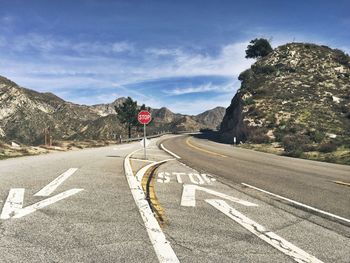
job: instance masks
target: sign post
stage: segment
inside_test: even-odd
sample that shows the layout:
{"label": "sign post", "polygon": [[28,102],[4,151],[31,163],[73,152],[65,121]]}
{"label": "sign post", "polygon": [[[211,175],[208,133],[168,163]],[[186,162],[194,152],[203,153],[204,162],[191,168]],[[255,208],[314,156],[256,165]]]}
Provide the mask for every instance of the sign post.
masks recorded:
{"label": "sign post", "polygon": [[151,114],[147,111],[145,110],[143,110],[138,113],[138,120],[142,125],[143,123],[144,131],[143,145],[144,149],[144,159],[146,159],[146,125],[149,124],[152,118],[151,119]]}

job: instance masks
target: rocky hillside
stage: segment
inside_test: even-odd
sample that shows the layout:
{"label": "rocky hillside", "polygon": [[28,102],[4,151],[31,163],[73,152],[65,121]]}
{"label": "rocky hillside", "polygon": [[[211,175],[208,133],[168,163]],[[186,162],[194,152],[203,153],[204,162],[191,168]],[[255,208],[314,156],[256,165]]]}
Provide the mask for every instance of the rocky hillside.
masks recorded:
{"label": "rocky hillside", "polygon": [[[126,136],[126,129],[118,122],[114,108],[124,102],[126,98],[120,98],[109,104],[102,104],[90,106],[83,105],[79,105],[65,101],[51,93],[41,93],[20,87],[15,83],[5,78],[0,76],[0,141],[9,141],[13,140],[27,144],[42,144],[44,140],[44,130],[49,126],[53,140],[70,140],[75,139],[79,140],[92,139],[97,140],[102,139],[113,139],[117,136]],[[215,110],[214,112],[208,111],[205,115],[191,116],[187,116],[173,113],[166,108],[159,109],[151,109],[152,114],[154,119],[148,130],[151,134],[163,131],[194,131],[204,128],[215,128],[218,122],[222,121],[223,116]],[[134,129],[134,133],[141,132]]]}
{"label": "rocky hillside", "polygon": [[341,51],[324,46],[302,43],[291,43],[279,47],[265,57],[259,60],[248,69],[240,74],[241,86],[227,110],[220,128],[221,138],[227,142],[232,142],[234,135],[241,141],[246,141],[254,143],[267,143],[272,142],[279,143],[284,149],[286,155],[299,156],[305,152],[324,151],[333,151],[338,148],[347,148],[350,144],[350,57]]}
{"label": "rocky hillside", "polygon": [[14,139],[22,142],[36,144],[42,141],[44,128],[51,127],[51,131],[54,138],[59,137],[62,139],[67,139],[83,127],[83,123],[90,120],[94,120],[101,117],[88,107],[67,102],[50,93],[39,93],[35,91],[19,87],[16,83],[0,76],[0,136],[4,139]]}
{"label": "rocky hillside", "polygon": [[204,112],[196,116],[196,118],[197,122],[201,123],[214,130],[218,129],[219,128],[226,110],[224,107],[217,107],[210,110]]}

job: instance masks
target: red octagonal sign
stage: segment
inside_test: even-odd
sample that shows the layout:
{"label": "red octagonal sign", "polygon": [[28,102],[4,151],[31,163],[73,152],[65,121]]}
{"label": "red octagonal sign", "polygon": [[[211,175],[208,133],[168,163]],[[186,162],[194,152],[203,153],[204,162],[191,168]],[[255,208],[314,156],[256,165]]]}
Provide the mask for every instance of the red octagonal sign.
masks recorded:
{"label": "red octagonal sign", "polygon": [[143,110],[142,112],[141,110],[138,114],[138,121],[142,124],[149,124],[151,120],[151,116],[150,112]]}

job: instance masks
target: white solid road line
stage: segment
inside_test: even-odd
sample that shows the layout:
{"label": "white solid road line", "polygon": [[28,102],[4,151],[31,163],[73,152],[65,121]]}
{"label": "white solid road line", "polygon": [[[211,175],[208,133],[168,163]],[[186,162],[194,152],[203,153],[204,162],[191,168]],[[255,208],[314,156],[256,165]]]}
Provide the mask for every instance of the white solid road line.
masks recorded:
{"label": "white solid road line", "polygon": [[46,199],[29,206],[22,208],[23,204],[24,193],[24,189],[21,188],[17,189],[11,189],[8,197],[4,206],[3,211],[0,218],[3,219],[16,218],[20,218],[45,207],[75,194],[83,190],[84,189],[72,189],[56,195],[52,197]]}
{"label": "white solid road line", "polygon": [[253,186],[245,183],[240,183],[245,186],[256,190],[267,194],[278,198],[289,202],[295,204],[295,205],[303,207],[309,210],[315,211],[315,212],[323,214],[328,216],[345,222],[350,223],[350,219],[345,218],[328,212],[321,210],[305,204],[301,203],[285,197],[275,194],[259,188]]}
{"label": "white solid road line", "polygon": [[65,172],[63,173],[47,185],[34,195],[35,196],[48,196],[60,185],[73,174],[79,169],[77,168],[70,168]]}
{"label": "white solid road line", "polygon": [[161,148],[166,152],[174,157],[178,159],[180,159],[182,158],[169,150],[162,144],[160,144]]}
{"label": "white solid road line", "polygon": [[[159,262],[163,263],[168,262],[179,262],[179,261],[171,246],[169,241],[167,240],[146,199],[144,192],[143,193],[141,182],[134,175],[130,163],[130,157],[139,150],[137,150],[127,155],[127,156],[124,160],[124,169],[130,189],[132,193],[134,199],[143,220],[149,237],[159,261]],[[156,163],[147,166],[156,165]],[[141,175],[138,176],[141,177]]]}
{"label": "white solid road line", "polygon": [[8,196],[3,208],[2,212],[0,216],[0,219],[8,219],[15,214],[15,212],[23,207],[24,193],[25,189],[23,188],[12,188],[14,189],[10,189]]}
{"label": "white solid road line", "polygon": [[195,207],[196,203],[195,194],[196,190],[200,190],[224,199],[229,200],[233,202],[238,203],[245,206],[257,206],[259,205],[250,202],[233,197],[207,188],[196,185],[184,184],[183,189],[181,201],[181,206],[194,207]]}
{"label": "white solid road line", "polygon": [[205,200],[205,201],[229,217],[249,231],[258,237],[277,249],[290,257],[297,262],[304,263],[321,263],[323,262],[311,255],[274,233],[265,229],[265,228],[247,217],[227,204],[224,200],[209,199]]}

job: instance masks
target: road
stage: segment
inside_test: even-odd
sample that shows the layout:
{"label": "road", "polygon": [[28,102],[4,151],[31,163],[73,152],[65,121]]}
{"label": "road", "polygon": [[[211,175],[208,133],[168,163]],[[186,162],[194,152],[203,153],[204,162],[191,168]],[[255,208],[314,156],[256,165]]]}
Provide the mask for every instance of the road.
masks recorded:
{"label": "road", "polygon": [[128,145],[115,146],[77,151],[11,159],[0,161],[0,208],[5,202],[10,188],[25,188],[24,207],[47,198],[33,195],[71,167],[79,169],[60,185],[50,196],[72,189],[77,188],[84,190],[72,196],[18,219],[0,220],[0,262],[139,262],[141,258],[145,262],[155,262],[156,258],[136,206],[134,202],[123,171],[123,160],[127,153],[141,146],[136,143]]}
{"label": "road", "polygon": [[167,141],[164,145],[182,158],[183,162],[194,168],[219,176],[229,182],[237,184],[246,183],[265,190],[332,213],[346,218],[350,218],[350,187],[334,183],[337,182],[350,182],[350,166],[340,165],[279,156],[254,151],[217,143],[206,140],[201,140],[194,137],[181,137]]}
{"label": "road", "polygon": [[[349,219],[349,199],[350,187],[334,183],[333,181],[349,182],[350,167],[281,157],[250,151],[195,138],[191,136],[169,136],[153,139],[147,150],[147,159],[144,159],[142,147],[139,142],[121,145],[4,160],[0,161],[0,262],[345,262],[350,262],[350,224],[343,220]],[[289,199],[285,200],[241,184],[248,184]],[[293,204],[293,200],[322,210],[315,211]]]}

